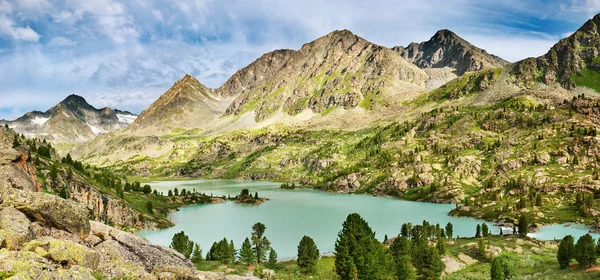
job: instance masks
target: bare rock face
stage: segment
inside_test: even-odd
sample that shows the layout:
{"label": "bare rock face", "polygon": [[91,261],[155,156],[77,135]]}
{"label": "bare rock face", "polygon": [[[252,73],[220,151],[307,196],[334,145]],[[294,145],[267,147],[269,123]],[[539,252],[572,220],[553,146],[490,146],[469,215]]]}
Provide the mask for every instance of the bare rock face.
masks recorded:
{"label": "bare rock face", "polygon": [[74,182],[70,182],[68,185],[68,190],[69,198],[78,202],[86,206],[89,210],[95,221],[106,223],[112,222],[115,225],[123,226],[142,227],[142,223],[139,218],[140,213],[126,206],[120,201],[111,196],[100,193],[92,187],[87,185]]}
{"label": "bare rock face", "polygon": [[456,74],[460,76],[467,72],[484,70],[485,69],[501,67],[509,63],[502,58],[489,54],[484,50],[476,47],[449,30],[440,30],[428,41],[420,43],[412,43],[405,47],[394,47],[393,50],[397,51],[402,57],[421,68],[441,68],[448,67],[456,69]]}

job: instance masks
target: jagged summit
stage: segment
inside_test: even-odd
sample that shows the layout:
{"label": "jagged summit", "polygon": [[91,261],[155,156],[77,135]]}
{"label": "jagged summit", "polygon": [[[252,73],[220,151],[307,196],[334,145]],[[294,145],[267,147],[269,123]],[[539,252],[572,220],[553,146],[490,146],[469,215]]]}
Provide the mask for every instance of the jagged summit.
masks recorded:
{"label": "jagged summit", "polygon": [[456,69],[456,74],[461,75],[467,72],[499,67],[505,66],[508,62],[494,55],[488,54],[485,50],[478,48],[451,31],[446,29],[438,30],[428,41],[420,43],[410,43],[407,47],[397,46],[392,49],[396,51],[404,58],[421,68],[439,68],[450,67]]}

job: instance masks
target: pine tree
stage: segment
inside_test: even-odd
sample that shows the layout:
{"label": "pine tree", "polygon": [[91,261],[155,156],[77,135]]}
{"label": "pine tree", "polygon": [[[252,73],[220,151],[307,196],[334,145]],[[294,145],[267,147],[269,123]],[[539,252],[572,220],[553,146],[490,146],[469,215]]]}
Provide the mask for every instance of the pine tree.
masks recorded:
{"label": "pine tree", "polygon": [[185,257],[189,259],[194,247],[194,242],[190,240],[188,236],[182,231],[178,233],[177,233],[173,236],[172,241],[169,247],[176,250],[177,251],[185,256]]}
{"label": "pine tree", "polygon": [[445,254],[446,250],[445,244],[442,238],[440,236],[437,240],[436,247],[438,251],[441,255]]}
{"label": "pine tree", "polygon": [[267,265],[267,267],[271,268],[275,268],[275,267],[277,263],[277,254],[273,248],[270,249]]}
{"label": "pine tree", "polygon": [[521,215],[519,219],[518,228],[518,233],[520,237],[526,237],[528,233],[529,226],[529,222],[527,216],[525,215]]}
{"label": "pine tree", "polygon": [[199,245],[195,243],[194,248],[194,249],[190,259],[192,263],[197,264],[201,263],[203,261],[202,250],[201,250]]}
{"label": "pine tree", "polygon": [[253,263],[256,259],[255,254],[249,239],[247,238],[246,238],[243,243],[241,248],[239,251],[239,260],[244,264],[249,265]]}
{"label": "pine tree", "polygon": [[483,223],[481,227],[482,233],[483,236],[486,237],[489,235],[489,229],[487,225],[488,224]]}
{"label": "pine tree", "polygon": [[487,247],[485,242],[484,239],[480,239],[478,243],[478,253],[481,257],[485,258],[486,256],[486,247]]}
{"label": "pine tree", "polygon": [[301,240],[298,246],[298,253],[297,257],[298,257],[297,261],[298,267],[307,272],[314,272],[318,260],[320,255],[319,251],[313,239],[305,235]]}
{"label": "pine tree", "polygon": [[416,249],[417,253],[413,257],[413,263],[417,269],[417,273],[421,279],[440,279],[440,278],[445,267],[444,263],[442,261],[438,251],[435,247],[430,246],[425,243],[421,243]]}
{"label": "pine tree", "polygon": [[375,234],[364,219],[361,218],[359,214],[353,213],[348,216],[342,226],[342,230],[338,233],[338,237],[335,244],[335,263],[336,271],[342,280],[353,279],[378,279],[382,270],[383,252],[383,248],[375,237]]}
{"label": "pine tree", "polygon": [[253,225],[252,230],[252,242],[254,246],[255,255],[256,259],[256,264],[259,265],[266,259],[266,254],[270,247],[270,243],[268,239],[264,235],[266,230],[266,226],[260,222]]}
{"label": "pine tree", "polygon": [[173,196],[173,194],[172,190],[169,190],[168,193],[169,198],[171,196]]}
{"label": "pine tree", "polygon": [[446,236],[450,239],[452,239],[453,235],[453,226],[450,222],[446,225],[445,229],[446,233]]}
{"label": "pine tree", "polygon": [[490,269],[491,280],[503,280],[505,279],[504,272],[502,268],[501,260],[498,258],[494,258],[491,262],[491,271]]}
{"label": "pine tree", "polygon": [[153,214],[153,205],[151,201],[147,201],[146,208],[147,211],[151,214]]}
{"label": "pine tree", "polygon": [[574,247],[574,240],[573,236],[569,235],[566,235],[562,240],[559,245],[557,254],[557,258],[561,269],[565,269],[565,268],[569,267],[571,259],[573,259]]}
{"label": "pine tree", "polygon": [[475,237],[479,238],[480,236],[481,238],[481,225],[479,224],[477,224],[476,228],[476,232]]}
{"label": "pine tree", "polygon": [[594,240],[590,234],[587,234],[580,237],[577,242],[575,246],[574,254],[575,258],[581,267],[585,268],[586,267],[590,267],[596,263],[597,258],[595,244]]}

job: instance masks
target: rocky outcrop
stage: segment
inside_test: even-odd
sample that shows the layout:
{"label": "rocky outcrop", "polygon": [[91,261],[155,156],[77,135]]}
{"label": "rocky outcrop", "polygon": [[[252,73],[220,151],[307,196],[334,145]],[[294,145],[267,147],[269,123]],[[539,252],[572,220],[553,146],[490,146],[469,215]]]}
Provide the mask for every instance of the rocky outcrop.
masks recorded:
{"label": "rocky outcrop", "polygon": [[484,50],[476,47],[449,30],[440,30],[428,41],[420,43],[412,43],[405,47],[398,46],[392,49],[396,51],[404,58],[421,68],[442,68],[447,67],[454,68],[459,76],[463,75],[465,72],[476,71],[492,68],[502,67],[509,63],[503,59],[494,55],[489,54]]}
{"label": "rocky outcrop", "polygon": [[65,200],[57,196],[36,192],[23,191],[8,187],[0,181],[0,195],[3,200],[0,206],[10,207],[14,207],[29,217],[31,220],[39,222],[44,225],[66,231],[84,238],[89,234],[88,210],[82,205],[70,200]]}
{"label": "rocky outcrop", "polygon": [[93,187],[82,183],[74,182],[70,182],[68,185],[69,187],[67,192],[70,199],[77,201],[86,206],[89,210],[94,220],[97,221],[108,224],[122,226],[128,226],[140,228],[153,228],[154,226],[150,224],[145,224],[140,221],[140,213],[125,205],[118,199],[109,195],[100,193]]}

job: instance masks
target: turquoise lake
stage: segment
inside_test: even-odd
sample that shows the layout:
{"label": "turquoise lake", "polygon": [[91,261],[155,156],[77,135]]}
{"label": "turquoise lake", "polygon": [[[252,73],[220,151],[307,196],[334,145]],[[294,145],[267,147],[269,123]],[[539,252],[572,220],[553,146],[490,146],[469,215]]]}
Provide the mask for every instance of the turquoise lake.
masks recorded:
{"label": "turquoise lake", "polygon": [[[336,194],[310,190],[279,190],[280,183],[249,181],[219,180],[194,180],[192,181],[174,181],[154,182],[150,185],[159,192],[166,193],[174,188],[192,190],[216,196],[236,195],[244,188],[249,188],[251,193],[258,192],[259,196],[271,199],[258,206],[241,205],[231,202],[216,204],[187,206],[171,214],[171,219],[176,225],[169,229],[153,231],[149,230],[140,231],[141,235],[153,243],[168,246],[174,234],[183,230],[195,242],[201,246],[204,254],[209,250],[212,243],[225,237],[229,240],[233,239],[238,250],[245,237],[250,237],[252,224],[262,222],[267,226],[266,235],[281,260],[296,257],[298,243],[305,234],[313,238],[322,254],[331,254],[339,231],[347,215],[355,212],[360,214],[374,230],[378,239],[382,240],[386,234],[390,237],[398,235],[403,223],[421,224],[423,220],[443,226],[450,222],[454,225],[454,236],[469,237],[474,236],[476,225],[484,222],[472,218],[452,217],[446,214],[456,206],[449,204],[438,204],[415,202],[361,195]],[[552,225],[543,227],[541,231],[529,236],[543,240],[560,239],[566,235],[570,234],[577,238],[589,231],[585,227],[579,226]],[[492,234],[498,234],[501,229],[487,222]]]}

